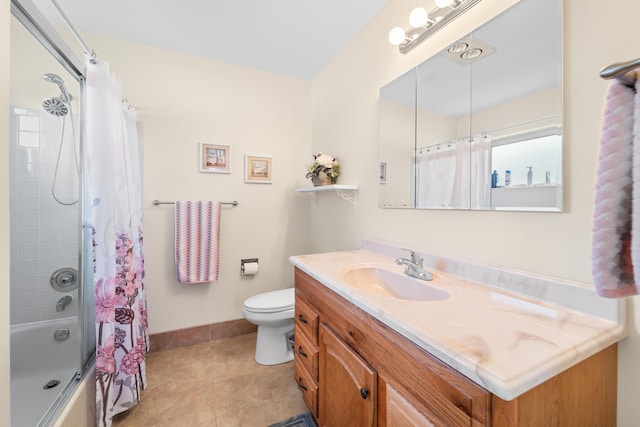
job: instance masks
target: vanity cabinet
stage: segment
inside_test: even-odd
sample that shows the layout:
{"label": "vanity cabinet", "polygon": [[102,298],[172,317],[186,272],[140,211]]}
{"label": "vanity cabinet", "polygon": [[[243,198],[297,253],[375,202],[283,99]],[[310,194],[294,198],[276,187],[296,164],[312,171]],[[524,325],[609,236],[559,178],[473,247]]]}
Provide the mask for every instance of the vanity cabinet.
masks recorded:
{"label": "vanity cabinet", "polygon": [[306,340],[319,355],[318,372],[297,350],[295,358],[296,381],[301,388],[305,401],[321,427],[366,426],[394,427],[417,426],[492,426],[497,427],[591,425],[616,425],[616,404],[617,346],[613,345],[516,398],[510,401],[503,400],[459,373],[364,311],[296,268],[295,275],[296,299],[296,348]]}

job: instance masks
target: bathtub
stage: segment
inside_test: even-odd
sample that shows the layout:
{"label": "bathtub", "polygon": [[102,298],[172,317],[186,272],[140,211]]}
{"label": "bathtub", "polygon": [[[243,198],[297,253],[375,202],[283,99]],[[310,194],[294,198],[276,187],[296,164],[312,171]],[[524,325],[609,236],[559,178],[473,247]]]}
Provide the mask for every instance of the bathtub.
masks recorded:
{"label": "bathtub", "polygon": [[[57,407],[68,398],[69,391],[77,380],[80,367],[80,342],[78,322],[77,318],[73,317],[11,326],[10,334],[11,350],[11,427],[30,426],[47,425],[53,416],[53,411],[49,411],[53,406]],[[69,330],[69,337],[62,341],[54,340],[54,333],[65,328]],[[44,386],[52,380],[60,381],[58,385],[45,389]]]}

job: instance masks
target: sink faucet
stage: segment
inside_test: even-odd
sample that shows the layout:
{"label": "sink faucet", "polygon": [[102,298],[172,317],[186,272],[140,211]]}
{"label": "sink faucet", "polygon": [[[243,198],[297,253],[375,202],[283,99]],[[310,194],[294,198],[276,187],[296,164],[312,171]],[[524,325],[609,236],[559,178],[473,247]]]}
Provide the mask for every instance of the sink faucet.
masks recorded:
{"label": "sink faucet", "polygon": [[411,259],[399,258],[395,259],[395,263],[399,265],[405,265],[405,274],[419,279],[428,281],[433,280],[432,274],[428,272],[423,269],[423,258],[418,255],[415,251],[407,249],[401,249],[407,251],[411,254]]}
{"label": "sink faucet", "polygon": [[70,295],[66,295],[60,299],[56,304],[56,312],[60,312],[64,310],[68,304],[69,305],[72,301],[72,297]]}

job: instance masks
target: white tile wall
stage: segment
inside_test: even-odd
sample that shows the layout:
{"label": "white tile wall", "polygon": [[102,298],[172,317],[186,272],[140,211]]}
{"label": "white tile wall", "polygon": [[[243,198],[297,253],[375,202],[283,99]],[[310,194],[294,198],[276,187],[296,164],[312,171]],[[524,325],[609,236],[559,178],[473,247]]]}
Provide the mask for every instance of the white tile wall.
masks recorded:
{"label": "white tile wall", "polygon": [[[10,167],[11,259],[11,324],[25,323],[77,315],[77,290],[69,293],[75,300],[62,312],[56,312],[56,302],[66,294],[53,289],[50,284],[50,276],[56,270],[63,267],[72,267],[78,270],[79,254],[79,205],[65,206],[58,203],[52,197],[51,190],[60,137],[60,120],[39,110],[19,109],[27,112],[27,116],[11,111]],[[66,201],[78,193],[75,188],[69,189],[69,179],[57,184]],[[63,161],[60,166],[65,171],[75,171],[75,166]],[[65,144],[71,143],[71,139],[65,139]],[[21,130],[20,123],[24,125]]]}

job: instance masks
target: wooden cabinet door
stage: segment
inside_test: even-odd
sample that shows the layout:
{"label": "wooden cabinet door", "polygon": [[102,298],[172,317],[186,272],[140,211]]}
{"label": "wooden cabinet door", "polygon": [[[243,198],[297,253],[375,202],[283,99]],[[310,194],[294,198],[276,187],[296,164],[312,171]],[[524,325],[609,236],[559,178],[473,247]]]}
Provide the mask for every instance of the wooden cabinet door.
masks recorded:
{"label": "wooden cabinet door", "polygon": [[320,356],[319,377],[319,422],[321,427],[372,427],[376,425],[376,406],[377,402],[376,389],[376,372],[359,356],[328,328],[324,325],[320,325],[319,338],[319,352]]}

